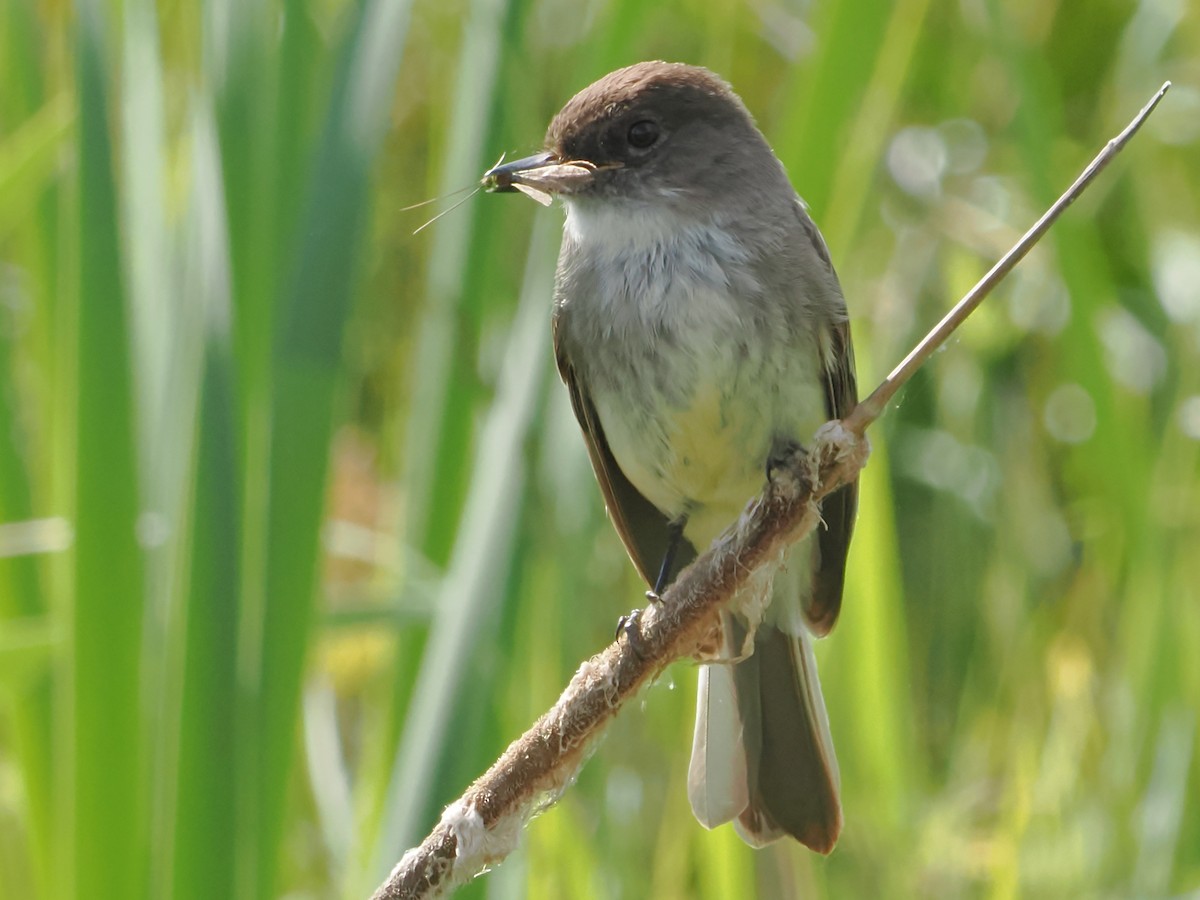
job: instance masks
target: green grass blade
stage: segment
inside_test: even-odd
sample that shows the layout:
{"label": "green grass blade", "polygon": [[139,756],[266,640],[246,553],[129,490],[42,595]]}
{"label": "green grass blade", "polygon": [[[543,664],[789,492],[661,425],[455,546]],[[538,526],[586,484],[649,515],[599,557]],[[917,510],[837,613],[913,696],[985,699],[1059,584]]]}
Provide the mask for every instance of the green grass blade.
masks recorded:
{"label": "green grass blade", "polygon": [[12,232],[34,211],[37,200],[54,178],[62,145],[74,118],[74,111],[68,95],[64,93],[47,103],[12,132],[0,138],[0,239]]}
{"label": "green grass blade", "polygon": [[[182,682],[178,701],[178,753],[172,771],[175,786],[168,814],[173,818],[170,890],[174,898],[237,897],[238,853],[248,842],[246,823],[239,819],[237,766],[239,762],[238,624],[241,595],[242,479],[237,451],[238,410],[230,336],[227,242],[214,124],[202,105],[192,119],[194,148],[192,214],[187,231],[183,317],[204,339],[195,433],[194,472],[188,473],[186,570],[190,573],[183,591]],[[188,394],[176,386],[173,396]]]}
{"label": "green grass blade", "polygon": [[780,125],[772,131],[774,147],[791,172],[800,193],[813,210],[814,217],[820,224],[831,211],[830,202],[842,148],[846,145],[851,122],[856,122],[855,112],[870,81],[879,47],[884,41],[893,4],[879,0],[868,2],[840,2],[823,3],[817,10],[813,24],[823,35],[814,58],[805,65],[793,67],[787,100],[780,110]]}
{"label": "green grass blade", "polygon": [[[418,373],[406,450],[407,519],[408,541],[437,565],[446,564],[461,509],[462,492],[433,494],[435,484],[449,490],[468,469],[467,420],[455,413],[477,402],[477,387],[458,363],[454,348],[478,339],[471,326],[477,323],[477,311],[465,309],[474,295],[469,286],[486,281],[470,263],[482,258],[472,250],[480,211],[476,205],[440,219],[432,230],[429,270],[429,298],[416,343],[412,369]],[[487,145],[492,108],[499,99],[500,32],[508,9],[508,0],[474,0],[468,9],[464,39],[457,57],[453,96],[446,111],[445,153],[437,193],[441,197],[475,183],[496,149]]]}
{"label": "green grass blade", "polygon": [[178,898],[233,897],[239,834],[235,803],[236,676],[239,522],[234,426],[236,410],[231,382],[232,365],[227,346],[214,338],[206,363],[202,392],[192,518],[183,687],[177,797],[175,803],[174,896]]}
{"label": "green grass blade", "polygon": [[[357,282],[356,274],[369,208],[370,168],[381,139],[407,24],[408,3],[374,2],[363,8],[342,49],[339,67],[309,184],[290,273],[284,284],[273,367],[273,400],[266,605],[262,633],[261,737],[256,775],[259,780],[260,845],[266,861],[274,859],[282,835],[285,792],[294,750],[301,678],[316,591],[318,543],[344,328]],[[260,867],[258,896],[272,895],[273,865]]]}
{"label": "green grass blade", "polygon": [[139,487],[127,298],[120,267],[119,224],[113,163],[104,16],[100,3],[84,2],[79,5],[80,21],[76,61],[79,104],[79,258],[75,558],[72,640],[73,738],[70,745],[74,791],[72,841],[74,896],[140,897],[145,873],[144,763],[141,739],[141,675],[144,574],[142,552],[137,539]]}
{"label": "green grass blade", "polygon": [[549,366],[549,323],[542,289],[553,269],[556,222],[544,215],[532,240],[520,305],[510,334],[494,399],[481,432],[459,536],[443,585],[406,718],[406,727],[391,775],[384,821],[380,827],[368,880],[377,884],[390,871],[405,848],[417,842],[432,822],[439,771],[449,757],[463,755],[452,735],[464,727],[451,724],[461,717],[466,673],[487,630],[486,623],[498,617],[521,512],[521,492],[525,479],[524,448]]}

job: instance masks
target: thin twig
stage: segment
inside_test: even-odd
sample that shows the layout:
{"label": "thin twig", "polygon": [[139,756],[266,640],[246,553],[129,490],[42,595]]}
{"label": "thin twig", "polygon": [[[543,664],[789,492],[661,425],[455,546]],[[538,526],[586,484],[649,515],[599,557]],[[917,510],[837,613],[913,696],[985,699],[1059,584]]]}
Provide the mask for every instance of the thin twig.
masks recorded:
{"label": "thin twig", "polygon": [[860,403],[844,421],[845,426],[860,435],[878,418],[896,393],[974,310],[1040,240],[1065,209],[1079,197],[1092,181],[1116,156],[1139,129],[1172,85],[1167,80],[1124,130],[1109,142],[1068,189],[1023,236],[896,367],[870,396]]}
{"label": "thin twig", "polygon": [[371,900],[409,900],[439,896],[504,859],[516,847],[522,827],[536,810],[553,802],[571,781],[606,725],[637,692],[676,659],[692,656],[710,637],[715,615],[751,580],[778,563],[784,549],[807,536],[818,525],[820,499],[856,477],[867,459],[865,429],[876,420],[897,391],[1033,246],[1061,213],[1126,144],[1168,90],[1168,81],[1124,131],[1108,144],[1073,185],[1015,246],[844,421],[823,425],[807,454],[800,454],[768,483],[763,494],[752,501],[739,521],[678,577],[661,599],[637,620],[637,647],[621,639],[582,665],[555,705],[443,814],[440,822],[418,847],[408,850]]}

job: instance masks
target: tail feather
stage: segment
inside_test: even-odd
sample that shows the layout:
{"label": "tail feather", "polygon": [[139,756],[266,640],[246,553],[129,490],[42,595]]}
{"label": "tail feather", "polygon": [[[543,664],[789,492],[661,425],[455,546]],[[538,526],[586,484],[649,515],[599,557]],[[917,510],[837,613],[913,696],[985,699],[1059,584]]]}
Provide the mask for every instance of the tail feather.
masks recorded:
{"label": "tail feather", "polygon": [[740,666],[757,659],[757,684],[748,683],[743,691],[739,672],[739,703],[743,694],[758,689],[760,746],[754,780],[749,785],[749,805],[739,819],[744,837],[756,844],[771,841],[786,833],[817,852],[829,853],[835,845],[842,826],[838,769],[810,642],[807,636],[794,637],[772,627],[761,627],[756,635],[754,656]]}
{"label": "tail feather", "polygon": [[734,819],[748,805],[747,757],[741,718],[739,714],[732,666],[725,664],[703,665],[700,670],[695,734],[688,781],[689,800],[697,820],[708,829]]}
{"label": "tail feather", "polygon": [[713,663],[702,668],[696,732],[689,778],[689,795],[696,817],[708,828],[736,818],[737,833],[748,843],[758,848],[787,834],[821,854],[831,852],[841,830],[842,818],[839,796],[839,775],[810,641],[807,635],[794,636],[764,622],[755,633],[753,654],[735,665]]}

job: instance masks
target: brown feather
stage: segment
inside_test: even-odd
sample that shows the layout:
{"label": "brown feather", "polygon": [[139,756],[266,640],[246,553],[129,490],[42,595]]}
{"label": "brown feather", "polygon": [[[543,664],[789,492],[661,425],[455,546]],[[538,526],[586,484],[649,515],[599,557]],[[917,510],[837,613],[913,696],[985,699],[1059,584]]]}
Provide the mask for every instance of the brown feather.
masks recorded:
{"label": "brown feather", "polygon": [[739,817],[740,833],[752,846],[763,846],[787,833],[813,850],[827,855],[833,849],[843,825],[836,771],[831,749],[821,737],[826,728],[809,695],[818,690],[816,670],[809,671],[798,639],[764,625],[756,632],[754,654],[735,668],[739,710],[746,725],[750,803]]}
{"label": "brown feather", "polygon": [[[583,433],[589,457],[603,496],[608,514],[634,565],[647,584],[653,586],[668,546],[669,534],[669,520],[635,488],[621,470],[610,450],[595,407],[561,348],[556,317],[554,333],[555,353],[559,373],[568,389],[573,410]],[[667,583],[696,557],[696,552],[689,542],[681,539]]]}
{"label": "brown feather", "polygon": [[[810,629],[818,636],[826,636],[836,622],[841,608],[846,560],[857,509],[858,485],[856,481],[825,497],[821,509],[824,526],[818,529],[813,580],[804,610]],[[829,348],[824,372],[826,413],[830,419],[842,419],[858,404],[853,352],[848,321],[834,323],[829,333]]]}

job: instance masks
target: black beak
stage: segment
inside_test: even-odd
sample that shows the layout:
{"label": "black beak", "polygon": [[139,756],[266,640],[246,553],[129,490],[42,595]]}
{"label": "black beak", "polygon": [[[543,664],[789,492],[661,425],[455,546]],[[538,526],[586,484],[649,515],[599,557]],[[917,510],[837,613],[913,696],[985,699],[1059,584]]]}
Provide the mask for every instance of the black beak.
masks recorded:
{"label": "black beak", "polygon": [[496,192],[513,192],[517,190],[513,182],[513,176],[548,166],[557,164],[557,157],[551,151],[538,154],[498,165],[487,171],[483,177],[483,182],[489,191]]}

